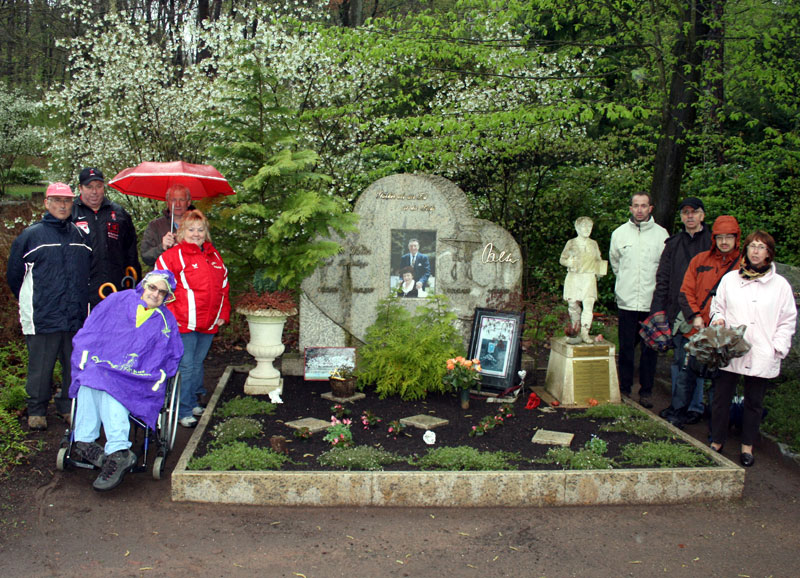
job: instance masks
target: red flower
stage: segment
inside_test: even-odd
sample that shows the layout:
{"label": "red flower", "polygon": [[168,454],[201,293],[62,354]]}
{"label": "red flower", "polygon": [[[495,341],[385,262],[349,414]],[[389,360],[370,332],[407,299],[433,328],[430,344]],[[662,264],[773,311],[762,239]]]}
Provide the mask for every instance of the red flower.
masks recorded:
{"label": "red flower", "polygon": [[528,401],[525,407],[526,409],[531,410],[536,408],[541,404],[541,400],[536,393],[531,393],[529,397]]}

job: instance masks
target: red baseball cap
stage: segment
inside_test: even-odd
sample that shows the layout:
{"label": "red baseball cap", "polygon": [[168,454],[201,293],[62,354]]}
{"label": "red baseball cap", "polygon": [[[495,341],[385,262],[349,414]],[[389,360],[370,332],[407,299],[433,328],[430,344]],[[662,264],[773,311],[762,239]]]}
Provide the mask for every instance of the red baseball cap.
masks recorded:
{"label": "red baseball cap", "polygon": [[75,195],[67,184],[61,182],[57,182],[49,185],[46,191],[46,198],[53,197],[74,197]]}

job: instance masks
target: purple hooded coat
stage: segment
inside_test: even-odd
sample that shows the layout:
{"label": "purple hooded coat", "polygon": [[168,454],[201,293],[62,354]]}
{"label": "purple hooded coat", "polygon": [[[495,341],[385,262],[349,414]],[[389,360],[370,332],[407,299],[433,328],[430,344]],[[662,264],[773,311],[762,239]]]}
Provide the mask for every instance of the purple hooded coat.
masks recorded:
{"label": "purple hooded coat", "polygon": [[[73,339],[72,368],[72,383],[68,394],[75,399],[80,386],[105,391],[126,407],[131,413],[152,428],[156,428],[156,420],[165,400],[165,387],[169,378],[176,373],[183,353],[183,345],[175,318],[165,305],[159,307],[137,329],[136,316],[138,305],[145,305],[141,298],[143,291],[142,282],[136,288],[111,294],[97,305]],[[174,278],[170,273],[168,283],[174,288]]]}

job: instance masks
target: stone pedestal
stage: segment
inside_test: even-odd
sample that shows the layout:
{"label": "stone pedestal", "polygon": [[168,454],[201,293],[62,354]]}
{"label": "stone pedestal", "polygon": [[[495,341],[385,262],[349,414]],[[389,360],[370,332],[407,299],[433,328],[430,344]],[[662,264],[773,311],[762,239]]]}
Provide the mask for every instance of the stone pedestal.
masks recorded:
{"label": "stone pedestal", "polygon": [[546,390],[563,405],[575,405],[586,406],[591,398],[595,399],[600,403],[620,403],[620,394],[615,359],[615,347],[609,342],[570,345],[566,341],[567,337],[551,338],[551,348],[546,377]]}

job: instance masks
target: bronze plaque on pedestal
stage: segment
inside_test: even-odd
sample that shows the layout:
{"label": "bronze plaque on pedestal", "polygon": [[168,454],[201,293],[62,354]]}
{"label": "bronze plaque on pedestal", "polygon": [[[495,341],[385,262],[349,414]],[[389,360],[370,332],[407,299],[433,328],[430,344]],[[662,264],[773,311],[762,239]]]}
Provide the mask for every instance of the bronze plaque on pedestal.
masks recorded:
{"label": "bronze plaque on pedestal", "polygon": [[592,360],[573,360],[574,391],[574,398],[577,403],[585,403],[589,398],[593,398],[599,401],[607,401],[609,398],[609,359],[594,359]]}

